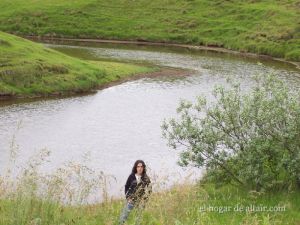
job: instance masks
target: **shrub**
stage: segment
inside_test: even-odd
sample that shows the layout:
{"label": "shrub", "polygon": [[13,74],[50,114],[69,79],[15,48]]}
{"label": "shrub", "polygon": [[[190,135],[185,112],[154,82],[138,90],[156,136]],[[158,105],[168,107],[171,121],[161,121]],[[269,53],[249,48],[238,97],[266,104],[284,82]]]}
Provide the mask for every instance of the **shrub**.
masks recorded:
{"label": "shrub", "polygon": [[206,98],[198,96],[195,104],[183,99],[177,109],[179,119],[174,119],[164,120],[162,126],[162,134],[168,141],[168,145],[175,149],[181,148],[179,164],[183,166],[191,165],[206,168],[209,175],[216,180],[237,183],[258,190],[268,190],[278,188],[295,188],[300,186],[300,93],[296,90],[290,90],[285,82],[281,80],[273,74],[253,76],[254,85],[249,92],[242,92],[240,83],[229,79],[230,88],[226,90],[224,86],[216,86],[213,92],[216,102],[208,104]]}

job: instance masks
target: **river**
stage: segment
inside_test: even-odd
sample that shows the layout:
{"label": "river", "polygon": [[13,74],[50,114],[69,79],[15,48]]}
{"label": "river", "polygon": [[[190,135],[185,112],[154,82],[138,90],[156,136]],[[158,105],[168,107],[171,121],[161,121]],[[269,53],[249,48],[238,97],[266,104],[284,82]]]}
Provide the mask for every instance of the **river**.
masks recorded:
{"label": "river", "polygon": [[[288,82],[291,88],[300,88],[300,71],[290,64],[277,61],[243,57],[236,55],[206,51],[200,51],[169,47],[142,46],[73,42],[63,43],[44,43],[49,47],[73,56],[85,59],[100,60],[114,60],[161,65],[192,70],[188,76],[180,77],[167,77],[143,78],[126,82],[97,91],[97,93],[70,97],[30,100],[0,101],[0,167],[2,171],[6,168],[9,160],[11,139],[15,136],[15,142],[19,145],[17,164],[21,165],[25,162],[34,154],[44,148],[50,149],[51,153],[48,161],[41,166],[43,171],[51,172],[67,161],[83,161],[87,153],[89,157],[88,165],[95,170],[102,171],[115,177],[117,181],[112,181],[109,191],[111,196],[119,196],[123,194],[125,182],[136,159],[143,159],[149,168],[149,173],[159,178],[163,185],[167,186],[177,181],[183,181],[188,174],[192,174],[190,179],[197,179],[201,174],[201,170],[192,168],[184,169],[177,165],[178,153],[168,147],[166,140],[162,138],[160,126],[164,118],[175,117],[178,104],[180,99],[194,100],[197,95],[202,95],[212,100],[211,92],[215,84],[224,84],[226,77],[233,75],[238,77],[242,83],[242,87],[246,90],[251,86],[250,76],[256,73],[265,73],[273,71]],[[21,122],[21,128],[17,129],[17,124]]]}

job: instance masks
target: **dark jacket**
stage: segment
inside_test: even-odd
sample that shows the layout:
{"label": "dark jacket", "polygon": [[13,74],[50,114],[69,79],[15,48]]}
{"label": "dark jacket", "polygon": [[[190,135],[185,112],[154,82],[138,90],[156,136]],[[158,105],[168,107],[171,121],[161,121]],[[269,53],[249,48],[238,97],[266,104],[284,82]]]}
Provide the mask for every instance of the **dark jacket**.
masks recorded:
{"label": "dark jacket", "polygon": [[134,173],[131,173],[128,178],[125,185],[125,193],[126,199],[130,198],[135,202],[142,199],[145,200],[147,200],[149,196],[152,192],[152,188],[150,179],[147,175],[147,174],[141,176],[141,182],[138,184]]}

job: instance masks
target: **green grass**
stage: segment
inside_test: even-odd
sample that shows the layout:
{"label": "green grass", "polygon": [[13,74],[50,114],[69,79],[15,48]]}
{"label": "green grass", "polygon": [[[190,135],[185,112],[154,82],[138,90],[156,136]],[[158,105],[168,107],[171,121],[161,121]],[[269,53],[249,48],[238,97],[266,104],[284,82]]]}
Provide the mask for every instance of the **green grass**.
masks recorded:
{"label": "green grass", "polygon": [[123,63],[98,61],[87,61],[71,57],[37,43],[12,35],[0,31],[0,95],[25,97],[30,96],[45,96],[53,94],[65,94],[85,92],[104,84],[134,74],[151,72],[157,69],[148,67]]}
{"label": "green grass", "polygon": [[[152,195],[145,209],[142,213],[142,224],[145,225],[207,225],[211,225],[260,224],[265,225],[276,224],[299,224],[300,220],[300,192],[289,192],[266,193],[262,194],[248,192],[250,191],[229,185],[218,187],[210,183],[193,185],[176,185],[172,188]],[[65,206],[55,203],[33,199],[20,198],[16,200],[0,200],[0,224],[6,225],[15,224],[21,225],[30,224],[48,224],[105,225],[117,224],[115,222],[118,218],[124,202],[121,200],[108,201],[101,204],[75,207],[76,206]],[[269,207],[282,206],[281,211],[266,211],[246,212],[246,207],[251,205],[268,207],[265,209],[272,209]],[[135,210],[130,213],[127,224],[133,225],[137,215]],[[240,211],[243,205],[245,211]],[[237,205],[239,205],[239,211],[237,211]],[[223,206],[223,213],[221,210]]]}
{"label": "green grass", "polygon": [[78,0],[74,1],[60,0],[17,0],[13,1],[3,0],[0,3],[0,30],[22,35],[36,35],[61,37],[100,38],[130,40],[137,40],[158,41],[223,47],[244,52],[250,52],[269,55],[295,61],[300,61],[300,6],[298,0],[268,0],[264,1],[250,0],[241,1],[235,0],[228,1],[222,0],[155,0],[151,1],[143,0],[136,1],[128,0],[113,0],[109,1],[99,0]]}

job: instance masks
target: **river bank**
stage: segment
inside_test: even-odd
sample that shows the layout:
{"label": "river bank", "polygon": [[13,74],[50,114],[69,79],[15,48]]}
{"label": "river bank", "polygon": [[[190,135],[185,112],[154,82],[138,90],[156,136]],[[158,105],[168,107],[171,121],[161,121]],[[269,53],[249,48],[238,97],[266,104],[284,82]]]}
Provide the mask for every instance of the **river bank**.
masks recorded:
{"label": "river bank", "polygon": [[112,40],[114,39],[108,40],[104,39],[84,38],[72,38],[56,37],[38,36],[26,35],[22,35],[22,37],[35,41],[69,41],[93,43],[101,43],[122,44],[124,45],[129,44],[151,46],[175,47],[197,50],[212,51],[214,52],[227,53],[240,56],[261,59],[268,59],[288,63],[293,65],[300,70],[300,62],[291,61],[283,58],[279,58],[268,55],[261,54],[248,52],[237,51],[228,49],[221,47],[203,46],[188,44],[182,44],[163,42],[140,41],[124,40]]}
{"label": "river bank", "polygon": [[[230,185],[217,186],[208,182],[203,182],[196,184],[175,185],[170,189],[152,194],[144,210],[140,212],[133,210],[130,214],[126,224],[131,225],[135,224],[137,217],[140,216],[142,225],[184,225],[225,225],[230,224],[234,225],[243,224],[271,225],[280,224],[292,225],[300,223],[299,205],[300,207],[300,192],[287,192],[281,191],[274,193],[259,193]],[[107,199],[107,201],[99,204],[76,206],[68,206],[57,203],[50,200],[41,200],[34,197],[30,198],[26,197],[13,200],[0,199],[0,225],[27,224],[69,224],[82,225],[86,224],[93,225],[112,225],[117,224],[121,211],[124,205],[124,199]]]}
{"label": "river bank", "polygon": [[159,76],[166,75],[184,73],[178,69],[173,71],[169,68],[162,68],[154,66],[98,60],[99,61],[83,60],[69,56],[55,50],[46,47],[41,44],[12,35],[0,31],[0,48],[1,52],[0,59],[0,100],[6,100],[16,98],[35,98],[55,96],[67,96],[85,93],[95,92],[97,89],[102,88],[128,80],[131,75],[132,79],[150,76]]}

